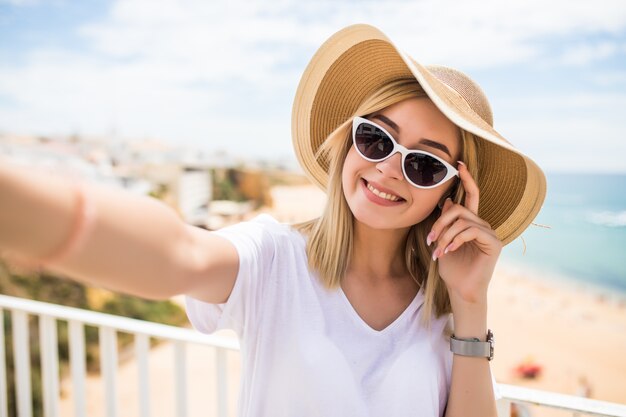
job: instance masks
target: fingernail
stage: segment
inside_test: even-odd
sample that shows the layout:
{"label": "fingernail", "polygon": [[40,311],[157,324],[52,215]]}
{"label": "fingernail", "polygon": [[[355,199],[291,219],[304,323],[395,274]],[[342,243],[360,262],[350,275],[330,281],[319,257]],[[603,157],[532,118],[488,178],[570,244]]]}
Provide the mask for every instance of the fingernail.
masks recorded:
{"label": "fingernail", "polygon": [[432,257],[433,261],[437,261],[436,260],[438,256],[439,249],[436,249],[433,253]]}
{"label": "fingernail", "polygon": [[467,166],[463,163],[465,162],[459,161],[457,161],[457,163],[462,165],[465,166]]}
{"label": "fingernail", "polygon": [[444,253],[445,254],[447,254],[450,249],[452,249],[453,245],[453,243],[451,243],[445,248]]}
{"label": "fingernail", "polygon": [[428,234],[427,239],[427,246],[430,246],[432,242],[434,239],[434,231],[432,231]]}

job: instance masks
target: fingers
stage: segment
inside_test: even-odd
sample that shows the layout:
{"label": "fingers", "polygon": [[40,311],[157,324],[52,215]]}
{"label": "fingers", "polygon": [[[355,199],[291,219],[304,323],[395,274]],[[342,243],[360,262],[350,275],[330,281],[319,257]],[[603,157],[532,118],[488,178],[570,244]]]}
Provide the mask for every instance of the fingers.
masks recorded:
{"label": "fingers", "polygon": [[437,246],[433,252],[433,261],[440,257],[459,248],[463,244],[469,241],[481,238],[492,232],[491,230],[466,219],[459,219],[452,224],[448,229],[443,232],[437,243]]}
{"label": "fingers", "polygon": [[469,209],[473,214],[478,214],[479,200],[479,188],[477,184],[469,172],[469,171],[464,163],[460,161],[456,161],[460,164],[458,168],[460,178],[465,191],[465,207]]}
{"label": "fingers", "polygon": [[436,240],[438,240],[447,227],[453,224],[457,220],[462,218],[485,227],[491,228],[488,222],[482,219],[462,205],[453,203],[451,199],[447,198],[442,209],[442,213],[439,218],[435,221],[427,238],[427,245],[429,245]]}

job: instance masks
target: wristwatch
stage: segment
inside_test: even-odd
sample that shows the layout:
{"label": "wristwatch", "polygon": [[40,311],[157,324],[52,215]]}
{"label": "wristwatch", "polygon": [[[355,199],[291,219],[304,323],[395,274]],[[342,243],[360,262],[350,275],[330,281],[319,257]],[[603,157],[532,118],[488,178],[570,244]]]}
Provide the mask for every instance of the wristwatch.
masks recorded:
{"label": "wristwatch", "polygon": [[466,356],[485,357],[490,361],[493,359],[494,353],[494,336],[492,331],[488,328],[486,341],[482,342],[477,338],[457,338],[453,335],[451,336],[450,343],[450,349],[455,354]]}

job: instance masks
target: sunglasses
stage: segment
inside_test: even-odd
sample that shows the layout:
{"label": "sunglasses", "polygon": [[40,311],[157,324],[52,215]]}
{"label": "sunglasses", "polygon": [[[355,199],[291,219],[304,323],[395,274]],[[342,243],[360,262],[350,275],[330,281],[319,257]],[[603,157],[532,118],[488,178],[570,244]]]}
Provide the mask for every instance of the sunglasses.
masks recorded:
{"label": "sunglasses", "polygon": [[434,188],[459,175],[458,171],[450,164],[436,155],[420,150],[410,150],[401,145],[382,127],[367,119],[358,116],[353,119],[352,137],[354,145],[359,154],[365,159],[371,162],[380,162],[400,151],[402,158],[402,168],[404,176],[410,184],[418,188],[427,189]]}

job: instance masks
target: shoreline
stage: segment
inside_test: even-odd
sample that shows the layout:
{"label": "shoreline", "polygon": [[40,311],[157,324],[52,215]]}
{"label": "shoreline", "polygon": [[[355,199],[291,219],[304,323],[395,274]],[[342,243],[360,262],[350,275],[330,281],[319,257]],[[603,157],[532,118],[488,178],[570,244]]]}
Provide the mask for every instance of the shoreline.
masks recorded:
{"label": "shoreline", "polygon": [[524,275],[527,279],[535,281],[539,283],[556,286],[564,290],[583,292],[594,298],[608,302],[617,306],[626,307],[626,290],[602,284],[598,282],[585,282],[581,279],[568,274],[558,273],[551,270],[522,264],[518,262],[500,259],[497,263],[502,269],[515,274]]}

